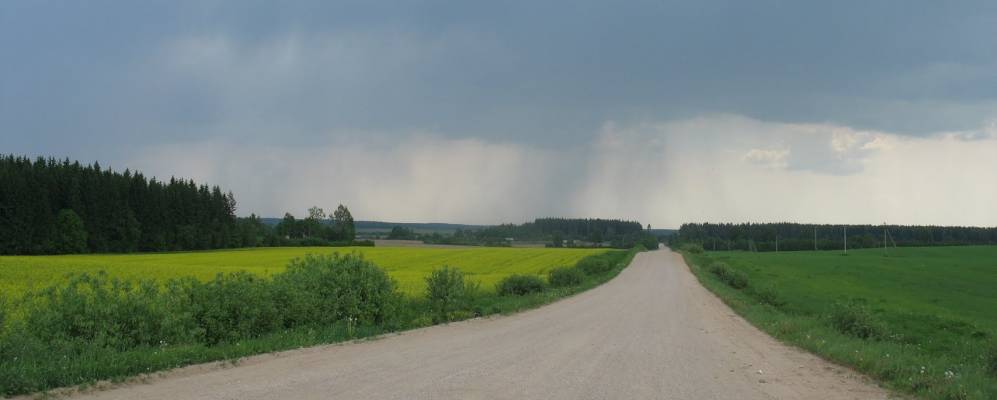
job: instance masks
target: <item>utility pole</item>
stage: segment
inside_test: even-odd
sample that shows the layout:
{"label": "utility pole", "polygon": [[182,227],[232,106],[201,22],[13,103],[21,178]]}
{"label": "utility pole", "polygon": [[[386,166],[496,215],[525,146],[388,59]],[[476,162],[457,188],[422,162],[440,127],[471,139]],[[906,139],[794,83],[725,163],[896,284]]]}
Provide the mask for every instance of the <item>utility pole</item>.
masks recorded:
{"label": "utility pole", "polygon": [[815,225],[814,230],[814,251],[818,251],[817,240],[817,228]]}
{"label": "utility pole", "polygon": [[779,250],[779,237],[780,236],[776,235],[776,251],[778,254]]}

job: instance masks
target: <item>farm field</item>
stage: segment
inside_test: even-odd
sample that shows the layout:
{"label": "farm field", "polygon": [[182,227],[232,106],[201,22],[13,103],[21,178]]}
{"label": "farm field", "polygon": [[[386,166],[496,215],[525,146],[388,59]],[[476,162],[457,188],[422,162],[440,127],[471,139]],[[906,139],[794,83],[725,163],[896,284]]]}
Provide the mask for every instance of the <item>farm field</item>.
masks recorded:
{"label": "farm field", "polygon": [[[844,255],[839,251],[761,253],[729,252],[686,253],[690,266],[703,283],[749,320],[774,336],[874,376],[893,388],[929,398],[997,398],[997,311],[997,246],[962,247],[898,248],[885,253],[882,249],[855,250]],[[747,280],[743,286],[722,278],[715,266],[722,263]]]}
{"label": "farm field", "polygon": [[0,292],[14,296],[27,290],[47,287],[73,273],[106,271],[110,276],[131,280],[154,278],[161,281],[182,276],[193,276],[202,280],[212,279],[216,274],[244,271],[263,276],[283,271],[289,261],[306,254],[359,253],[385,270],[397,281],[402,292],[414,296],[421,295],[425,287],[424,279],[433,270],[446,265],[460,268],[473,280],[481,283],[483,289],[493,292],[495,283],[504,277],[514,274],[545,274],[550,268],[573,265],[580,259],[590,255],[603,253],[608,250],[592,249],[484,248],[480,247],[453,249],[446,248],[310,247],[301,248],[284,247],[210,251],[166,253],[38,256],[0,256]]}
{"label": "farm field", "polygon": [[[193,364],[356,339],[481,316],[509,313],[546,304],[608,281],[625,268],[641,248],[622,251],[579,249],[451,248],[291,248],[287,247],[226,251],[120,255],[0,257],[0,275],[4,292],[0,298],[0,396],[31,393],[49,389],[126,377]],[[162,285],[120,285],[103,278],[80,276],[64,278],[67,274],[99,272],[126,280],[155,279]],[[301,256],[346,253],[346,257],[310,257],[287,271],[287,262]],[[434,292],[426,293],[426,277],[435,277]],[[557,281],[545,272],[564,266]],[[468,281],[482,283],[482,290],[466,290]],[[463,274],[438,269],[444,265],[460,268]],[[389,277],[399,282],[397,289],[388,284]],[[504,279],[501,292],[494,284]],[[254,276],[272,276],[276,279],[258,279]],[[33,290],[55,286],[57,290]],[[201,280],[172,278],[191,277]]]}

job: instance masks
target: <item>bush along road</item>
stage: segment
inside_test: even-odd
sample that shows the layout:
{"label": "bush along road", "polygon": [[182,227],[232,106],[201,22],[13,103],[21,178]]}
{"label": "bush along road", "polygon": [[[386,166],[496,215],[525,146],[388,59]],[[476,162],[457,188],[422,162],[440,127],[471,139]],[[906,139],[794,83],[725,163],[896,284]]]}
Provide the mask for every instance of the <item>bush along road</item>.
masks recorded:
{"label": "bush along road", "polygon": [[[641,249],[613,251],[583,258],[574,266],[559,267],[553,282],[535,275],[513,275],[501,281],[491,290],[484,290],[457,268],[441,267],[427,277],[427,290],[423,296],[404,296],[384,270],[358,255],[309,256],[292,261],[286,270],[267,279],[247,273],[221,274],[206,282],[191,278],[134,282],[119,281],[104,274],[82,274],[69,277],[67,283],[28,293],[15,302],[0,297],[0,395],[17,395],[76,385],[89,385],[102,380],[118,381],[132,376],[200,363],[362,338],[482,316],[509,313],[542,305],[596,286],[618,274]],[[567,282],[560,276],[566,273],[573,277]]]}

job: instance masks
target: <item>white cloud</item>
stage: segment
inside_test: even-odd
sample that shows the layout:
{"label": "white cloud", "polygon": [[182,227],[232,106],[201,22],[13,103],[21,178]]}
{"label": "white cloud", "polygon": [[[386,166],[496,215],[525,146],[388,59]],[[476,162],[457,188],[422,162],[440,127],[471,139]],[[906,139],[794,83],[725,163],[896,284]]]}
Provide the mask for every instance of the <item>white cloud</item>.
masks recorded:
{"label": "white cloud", "polygon": [[862,132],[834,125],[770,123],[736,116],[718,115],[688,120],[628,126],[610,125],[603,137],[612,137],[612,146],[597,144],[592,150],[598,156],[574,210],[581,215],[635,215],[642,220],[668,227],[691,221],[773,221],[934,224],[997,225],[997,213],[990,204],[997,196],[997,187],[987,184],[997,178],[997,138],[967,142],[944,135],[916,138],[880,132]]}
{"label": "white cloud", "polygon": [[785,169],[788,165],[787,158],[790,153],[790,149],[751,149],[743,156],[743,160],[755,164],[764,166],[768,168],[777,169]]}
{"label": "white cloud", "polygon": [[312,204],[330,208],[343,202],[361,219],[482,223],[519,222],[542,216],[587,216],[631,218],[662,227],[693,221],[798,221],[803,222],[997,225],[997,212],[991,204],[997,196],[997,186],[989,184],[997,179],[997,138],[982,138],[970,142],[945,133],[920,139],[880,132],[861,132],[834,125],[772,123],[731,115],[716,115],[686,120],[637,124],[607,123],[595,141],[572,148],[546,149],[474,139],[448,139],[433,134],[411,133],[393,142],[378,136],[341,134],[351,140],[305,147],[242,144],[222,139],[151,148],[137,154],[127,164],[152,174],[188,176],[234,190],[242,213],[254,212],[275,217],[288,210],[299,214]]}

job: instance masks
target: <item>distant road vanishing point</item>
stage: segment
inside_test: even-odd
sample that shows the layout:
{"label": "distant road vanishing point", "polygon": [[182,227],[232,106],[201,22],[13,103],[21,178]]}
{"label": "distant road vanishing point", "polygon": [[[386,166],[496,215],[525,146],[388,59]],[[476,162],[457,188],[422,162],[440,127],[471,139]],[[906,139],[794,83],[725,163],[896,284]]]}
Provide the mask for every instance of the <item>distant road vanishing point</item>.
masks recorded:
{"label": "distant road vanishing point", "polygon": [[888,393],[851,371],[777,342],[739,317],[698,283],[677,253],[661,250],[638,254],[631,265],[616,278],[599,287],[538,309],[509,316],[474,320],[411,331],[366,342],[325,346],[246,358],[235,367],[196,366],[168,372],[145,383],[131,383],[112,389],[82,394],[78,398],[109,399],[623,399],[865,399],[888,398]]}

